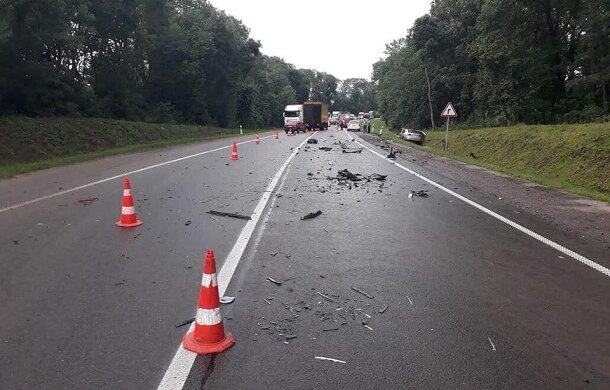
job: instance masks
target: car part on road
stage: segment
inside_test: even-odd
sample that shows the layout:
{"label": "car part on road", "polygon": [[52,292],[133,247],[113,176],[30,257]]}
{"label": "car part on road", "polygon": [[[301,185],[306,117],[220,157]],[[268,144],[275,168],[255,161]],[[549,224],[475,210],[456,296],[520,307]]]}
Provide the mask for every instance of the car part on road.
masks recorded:
{"label": "car part on road", "polygon": [[200,354],[211,354],[220,353],[226,350],[235,344],[235,340],[231,332],[225,331],[220,310],[220,303],[216,271],[215,257],[213,250],[208,250],[205,257],[201,283],[199,301],[194,329],[183,337],[183,347],[188,350]]}
{"label": "car part on road", "polygon": [[389,305],[385,304],[378,310],[378,313],[383,314],[389,307]]}
{"label": "car part on road", "polygon": [[354,286],[351,286],[351,289],[369,298],[370,299],[374,299],[374,296],[373,296],[366,292]]}
{"label": "car part on road", "polygon": [[322,213],[322,211],[320,210],[317,211],[312,213],[310,213],[301,218],[301,220],[306,220],[315,218],[321,215]]}
{"label": "car part on road", "polygon": [[342,153],[362,153],[363,149],[364,148],[344,148],[342,151]]}
{"label": "car part on road", "polygon": [[282,282],[280,282],[270,277],[267,277],[266,280],[271,282],[279,286],[283,285],[282,284]]}
{"label": "car part on road", "polygon": [[175,323],[175,328],[178,328],[189,324],[195,321],[196,319],[197,318],[193,317],[187,320],[182,321],[176,324]]}
{"label": "car part on road", "polygon": [[247,220],[251,220],[251,217],[235,213],[223,212],[212,210],[211,210],[206,213],[213,215],[229,217],[234,218]]}
{"label": "car part on road", "polygon": [[326,151],[327,152],[332,150],[332,147],[320,147],[317,149],[324,151]]}
{"label": "car part on road", "polygon": [[98,199],[99,198],[96,197],[92,198],[82,199],[78,200],[78,203],[83,205],[85,206],[90,205],[97,201]]}
{"label": "car part on road", "polygon": [[410,195],[409,193],[409,198],[412,198],[414,200],[413,198],[416,196],[418,197],[422,197],[426,198],[429,197],[428,190],[421,190],[417,191],[411,191]]}
{"label": "car part on road", "polygon": [[191,223],[191,220],[187,220],[185,223],[185,226],[187,226],[191,225],[192,221]]}
{"label": "car part on road", "polygon": [[223,304],[230,304],[234,302],[235,301],[235,297],[229,296],[224,296],[220,298],[220,303]]}
{"label": "car part on road", "polygon": [[318,142],[318,140],[314,138],[311,138],[307,140],[307,143],[310,144],[317,144]]}

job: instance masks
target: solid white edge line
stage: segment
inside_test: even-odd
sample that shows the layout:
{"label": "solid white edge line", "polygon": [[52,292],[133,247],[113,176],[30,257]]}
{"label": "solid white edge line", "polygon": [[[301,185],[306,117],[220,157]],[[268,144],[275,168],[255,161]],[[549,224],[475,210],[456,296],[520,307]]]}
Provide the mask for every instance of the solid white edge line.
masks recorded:
{"label": "solid white edge line", "polygon": [[[219,296],[223,296],[247,245],[264,210],[276,186],[287,167],[299,151],[303,144],[317,132],[313,132],[302,143],[297,146],[272,179],[264,192],[262,197],[253,212],[251,218],[244,227],[232,249],[226,259],[218,275],[218,280]],[[197,355],[193,352],[187,351],[180,344],[176,353],[157,389],[158,390],[177,390],[182,389],[191,369]],[[193,330],[195,324],[192,324],[187,333]]]}
{"label": "solid white edge line", "polygon": [[[465,197],[404,166],[396,162],[391,160],[357,140],[355,142],[376,155],[411,174],[474,207],[516,229],[535,239],[572,258],[592,268],[605,275],[610,277],[610,269],[607,268],[563,246],[503,216]],[[351,137],[348,132],[348,136]]]}
{"label": "solid white edge line", "polygon": [[[126,172],[110,177],[58,192],[27,201],[2,208],[0,212],[1,213],[15,209],[28,205],[52,198],[103,183],[130,175],[142,172],[159,167],[177,162],[196,157],[232,147],[232,142],[230,145],[217,148],[186,156],[160,163],[134,170]],[[255,140],[250,140],[237,143],[237,145],[247,144],[245,143],[255,142]],[[272,135],[261,138],[262,139],[274,137],[274,135]]]}

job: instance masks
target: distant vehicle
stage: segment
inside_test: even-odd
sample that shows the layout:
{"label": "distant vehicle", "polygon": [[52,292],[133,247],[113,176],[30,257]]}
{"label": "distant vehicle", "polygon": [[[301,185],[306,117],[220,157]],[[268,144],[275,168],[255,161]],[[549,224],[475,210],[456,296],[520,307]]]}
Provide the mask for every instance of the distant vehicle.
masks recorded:
{"label": "distant vehicle", "polygon": [[345,113],[347,114],[342,114],[339,121],[339,125],[341,129],[343,129],[347,128],[350,120],[354,119],[353,115],[349,113]]}
{"label": "distant vehicle", "polygon": [[330,116],[329,121],[329,125],[337,125],[339,123],[340,119],[340,115],[338,114],[336,115],[334,114]]}
{"label": "distant vehicle", "polygon": [[356,119],[352,120],[350,120],[347,126],[347,130],[350,131],[360,131],[360,120]]}
{"label": "distant vehicle", "polygon": [[399,132],[399,137],[406,140],[414,142],[421,145],[425,140],[426,136],[425,132],[419,130],[407,129],[402,129],[400,133]]}
{"label": "distant vehicle", "polygon": [[329,114],[328,113],[328,104],[321,102],[313,102],[309,101],[303,103],[303,124],[307,130],[315,129],[326,130],[328,129]]}
{"label": "distant vehicle", "polygon": [[303,118],[303,105],[287,105],[284,110],[283,116],[284,118],[284,130],[288,135],[288,132],[297,132],[301,131],[305,133],[306,129]]}

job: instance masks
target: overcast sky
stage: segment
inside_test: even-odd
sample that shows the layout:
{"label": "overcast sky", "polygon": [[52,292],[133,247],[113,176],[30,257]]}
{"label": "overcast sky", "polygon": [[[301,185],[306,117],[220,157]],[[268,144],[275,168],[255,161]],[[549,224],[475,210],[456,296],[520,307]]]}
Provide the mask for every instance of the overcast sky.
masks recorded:
{"label": "overcast sky", "polygon": [[303,0],[299,1],[285,0],[208,0],[211,4],[242,21],[251,30],[251,37],[261,42],[263,54],[280,57],[299,68],[309,68],[329,73],[341,79],[357,77],[369,79],[372,72],[372,64],[382,57],[387,43],[405,36],[415,19],[429,12],[430,0]]}

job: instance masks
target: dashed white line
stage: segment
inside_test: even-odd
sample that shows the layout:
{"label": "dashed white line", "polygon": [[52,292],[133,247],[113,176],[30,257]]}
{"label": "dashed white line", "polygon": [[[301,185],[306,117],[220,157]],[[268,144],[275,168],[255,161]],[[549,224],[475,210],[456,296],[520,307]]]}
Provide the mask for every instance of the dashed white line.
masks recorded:
{"label": "dashed white line", "polygon": [[[121,173],[117,175],[82,185],[58,192],[27,201],[9,206],[0,209],[0,213],[12,210],[28,205],[59,196],[83,189],[127,176],[142,172],[159,167],[177,162],[196,157],[218,151],[225,149],[231,148],[233,144],[209,150],[193,154],[179,158],[156,164],[130,171]],[[256,140],[249,140],[247,141],[239,142],[238,145],[254,142]],[[267,136],[260,139],[270,138],[274,136]]]}
{"label": "dashed white line", "polygon": [[[389,159],[361,142],[356,140],[355,142],[369,151],[374,154],[391,163],[405,171],[432,185],[437,188],[455,197],[487,214],[541,242],[566,255],[590,267],[607,276],[610,276],[610,269],[603,266],[555,242],[507,218],[469,199],[451,190],[416,172],[396,162]],[[348,136],[353,139],[349,133]]]}
{"label": "dashed white line", "polygon": [[[252,236],[260,218],[280,179],[290,163],[308,139],[316,133],[314,132],[295,148],[291,154],[274,176],[264,192],[251,217],[242,230],[237,240],[222,266],[217,278],[219,295],[223,297],[249,241]],[[194,353],[186,350],[180,345],[170,365],[157,389],[158,390],[177,390],[182,389],[191,369],[197,355]],[[189,330],[192,330],[194,323]]]}

